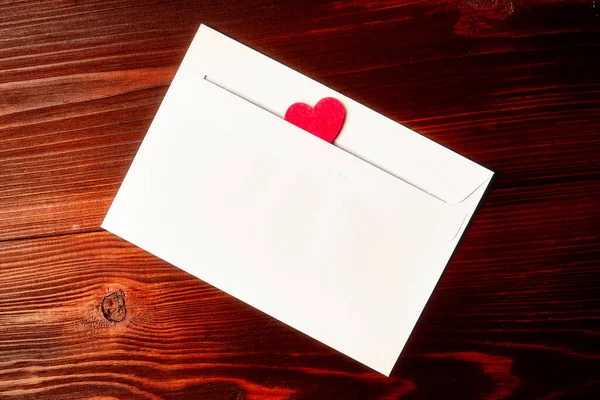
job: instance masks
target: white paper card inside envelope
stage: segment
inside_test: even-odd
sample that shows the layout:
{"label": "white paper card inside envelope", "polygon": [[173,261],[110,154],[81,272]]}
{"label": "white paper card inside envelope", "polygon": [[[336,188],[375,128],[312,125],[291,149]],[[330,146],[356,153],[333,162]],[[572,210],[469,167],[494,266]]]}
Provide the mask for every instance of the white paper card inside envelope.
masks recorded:
{"label": "white paper card inside envelope", "polygon": [[[207,27],[201,25],[102,225],[105,229],[117,235],[381,373],[389,375],[431,293],[494,173],[291,69]],[[293,102],[313,104],[327,96],[340,100],[346,111],[346,121],[333,145],[279,118]]]}

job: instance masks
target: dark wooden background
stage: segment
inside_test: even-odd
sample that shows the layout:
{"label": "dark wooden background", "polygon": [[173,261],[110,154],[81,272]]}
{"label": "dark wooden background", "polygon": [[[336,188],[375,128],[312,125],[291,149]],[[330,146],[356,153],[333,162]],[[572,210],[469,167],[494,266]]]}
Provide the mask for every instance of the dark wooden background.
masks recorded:
{"label": "dark wooden background", "polygon": [[[21,399],[360,399],[402,399],[600,398],[600,39],[600,1],[451,0],[225,1],[78,0],[0,1],[0,398]],[[98,228],[199,24],[203,22],[343,93],[497,172],[497,180],[442,278],[390,378],[378,374]]]}

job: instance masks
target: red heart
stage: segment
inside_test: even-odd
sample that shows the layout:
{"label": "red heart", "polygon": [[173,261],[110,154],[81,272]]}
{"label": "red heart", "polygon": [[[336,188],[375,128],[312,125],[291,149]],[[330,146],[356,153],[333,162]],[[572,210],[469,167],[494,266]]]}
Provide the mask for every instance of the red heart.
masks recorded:
{"label": "red heart", "polygon": [[328,97],[322,99],[317,102],[314,108],[304,103],[293,103],[287,110],[283,119],[330,143],[332,143],[339,134],[345,118],[345,110],[343,104],[335,98]]}

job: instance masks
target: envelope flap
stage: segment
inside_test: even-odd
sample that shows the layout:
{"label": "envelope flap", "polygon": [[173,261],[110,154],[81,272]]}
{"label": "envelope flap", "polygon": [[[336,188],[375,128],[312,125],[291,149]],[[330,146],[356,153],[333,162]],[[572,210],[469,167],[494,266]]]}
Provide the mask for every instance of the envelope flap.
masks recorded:
{"label": "envelope flap", "polygon": [[278,115],[282,116],[290,105],[299,101],[314,104],[323,97],[337,97],[346,107],[346,121],[335,145],[450,204],[460,203],[492,176],[493,172],[333,90],[203,25],[199,30],[188,52],[193,58],[184,62],[178,73],[189,73],[190,79],[207,76],[229,90]]}

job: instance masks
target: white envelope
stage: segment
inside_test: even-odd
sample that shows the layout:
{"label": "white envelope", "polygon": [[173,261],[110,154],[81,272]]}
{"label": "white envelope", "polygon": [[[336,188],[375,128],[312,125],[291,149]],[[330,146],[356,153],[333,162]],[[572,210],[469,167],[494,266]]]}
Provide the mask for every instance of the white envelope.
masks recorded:
{"label": "white envelope", "polygon": [[[494,173],[348,98],[207,27],[201,25],[102,225],[117,235],[385,375],[389,375],[416,322]],[[303,102],[313,105],[324,96],[340,99],[346,110],[346,120],[334,146],[279,118],[292,103]]]}

